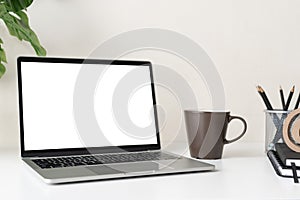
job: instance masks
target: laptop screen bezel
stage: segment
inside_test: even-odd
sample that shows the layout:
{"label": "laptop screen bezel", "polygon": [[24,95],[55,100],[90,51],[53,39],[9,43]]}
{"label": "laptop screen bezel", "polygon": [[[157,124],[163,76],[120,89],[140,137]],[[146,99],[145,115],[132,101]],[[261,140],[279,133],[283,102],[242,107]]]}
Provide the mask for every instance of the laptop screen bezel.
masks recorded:
{"label": "laptop screen bezel", "polygon": [[[157,113],[156,104],[155,88],[154,83],[152,66],[151,62],[147,61],[120,60],[89,59],[71,58],[65,58],[43,57],[26,57],[22,56],[17,58],[17,66],[18,88],[19,110],[19,116],[21,152],[21,157],[35,157],[58,156],[77,155],[90,154],[90,152],[97,153],[117,152],[126,151],[131,152],[136,151],[159,150],[161,147],[159,133],[159,129]],[[23,107],[22,92],[22,62],[32,62],[55,63],[62,63],[85,64],[89,64],[124,65],[145,66],[149,67],[150,74],[153,105],[154,116],[156,133],[157,140],[157,144],[134,145],[118,146],[93,147],[91,148],[71,148],[55,149],[33,150],[25,150],[24,137]]]}

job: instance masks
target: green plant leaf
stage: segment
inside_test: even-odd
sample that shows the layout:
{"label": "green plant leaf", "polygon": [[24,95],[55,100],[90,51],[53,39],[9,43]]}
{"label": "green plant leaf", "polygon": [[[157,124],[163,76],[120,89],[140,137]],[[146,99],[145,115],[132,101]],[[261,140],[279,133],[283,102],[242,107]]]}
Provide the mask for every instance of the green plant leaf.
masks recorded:
{"label": "green plant leaf", "polygon": [[8,11],[17,12],[21,10],[25,9],[31,5],[33,1],[34,0],[3,0],[4,3]]}
{"label": "green plant leaf", "polygon": [[0,79],[2,77],[6,70],[5,66],[1,63],[0,64]]}
{"label": "green plant leaf", "polygon": [[1,4],[0,5],[0,16],[6,25],[11,35],[17,37],[20,41],[24,40],[29,42],[34,49],[37,55],[41,56],[45,56],[46,55],[46,51],[41,45],[37,36],[34,32],[30,27],[28,22],[28,18],[26,13],[20,10],[14,13],[18,16],[18,18],[8,12],[5,5]]}
{"label": "green plant leaf", "polygon": [[0,39],[0,62],[4,62],[7,63],[6,55],[4,49],[2,47],[3,42],[1,38]]}
{"label": "green plant leaf", "polygon": [[29,20],[26,13],[20,10],[21,11],[17,11],[15,14],[20,17],[20,20],[22,24],[26,27],[30,28],[29,24]]}
{"label": "green plant leaf", "polygon": [[1,62],[3,62],[7,63],[6,56],[4,49],[0,48],[0,58]]}
{"label": "green plant leaf", "polygon": [[6,70],[5,66],[1,63],[4,62],[6,63],[7,62],[6,57],[6,55],[4,49],[2,47],[3,42],[1,38],[0,39],[0,78],[2,77]]}

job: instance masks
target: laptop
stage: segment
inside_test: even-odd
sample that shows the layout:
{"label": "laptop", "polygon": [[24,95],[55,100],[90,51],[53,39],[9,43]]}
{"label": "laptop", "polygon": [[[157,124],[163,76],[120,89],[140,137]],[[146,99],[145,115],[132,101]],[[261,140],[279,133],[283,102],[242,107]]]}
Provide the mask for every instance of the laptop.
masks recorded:
{"label": "laptop", "polygon": [[152,67],[151,63],[146,61],[104,60],[63,58],[27,57],[18,57],[17,63],[19,102],[21,154],[22,160],[36,172],[46,182],[51,184],[95,180],[104,180],[109,179],[168,174],[209,171],[214,169],[213,165],[208,164],[161,150]]}

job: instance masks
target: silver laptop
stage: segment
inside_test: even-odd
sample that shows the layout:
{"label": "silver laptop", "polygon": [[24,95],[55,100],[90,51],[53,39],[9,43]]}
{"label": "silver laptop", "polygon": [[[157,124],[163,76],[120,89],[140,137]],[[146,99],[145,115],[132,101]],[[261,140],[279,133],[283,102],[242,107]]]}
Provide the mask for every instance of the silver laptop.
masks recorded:
{"label": "silver laptop", "polygon": [[151,63],[142,61],[101,60],[56,58],[19,57],[17,61],[18,67],[18,79],[21,149],[22,160],[41,176],[46,183],[60,183],[133,177],[206,171],[213,170],[214,166],[170,153],[161,151],[152,68]]}

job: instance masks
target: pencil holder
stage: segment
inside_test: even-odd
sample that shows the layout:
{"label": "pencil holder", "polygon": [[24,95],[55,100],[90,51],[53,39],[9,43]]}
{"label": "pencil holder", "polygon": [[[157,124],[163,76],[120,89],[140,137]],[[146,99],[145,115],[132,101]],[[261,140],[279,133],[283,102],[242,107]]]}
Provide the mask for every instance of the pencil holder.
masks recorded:
{"label": "pencil holder", "polygon": [[282,136],[283,126],[284,120],[285,120],[287,116],[291,111],[275,110],[265,110],[265,149],[266,153],[268,150],[272,150],[276,149],[274,147],[275,143],[282,143],[283,141]]}

